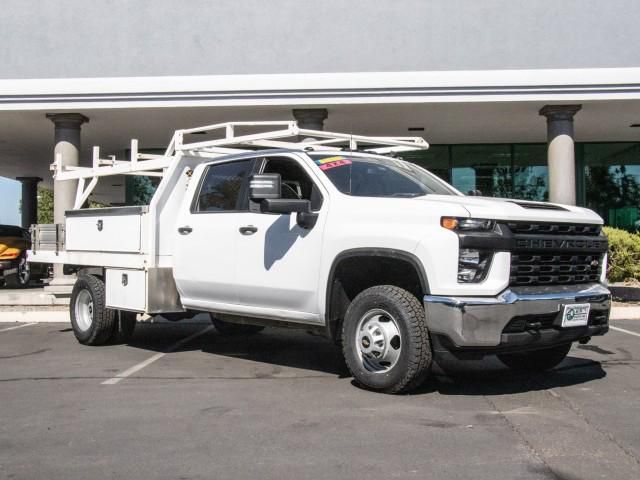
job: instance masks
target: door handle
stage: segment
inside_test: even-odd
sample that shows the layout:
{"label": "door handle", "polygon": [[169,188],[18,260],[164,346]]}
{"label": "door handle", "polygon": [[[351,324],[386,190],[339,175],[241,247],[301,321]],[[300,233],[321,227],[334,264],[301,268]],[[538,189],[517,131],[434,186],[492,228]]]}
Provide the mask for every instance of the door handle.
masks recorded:
{"label": "door handle", "polygon": [[258,228],[252,225],[247,225],[249,226],[244,226],[239,228],[240,233],[243,235],[251,235],[257,232]]}
{"label": "door handle", "polygon": [[183,235],[185,235],[189,234],[194,230],[189,226],[178,227],[178,232]]}

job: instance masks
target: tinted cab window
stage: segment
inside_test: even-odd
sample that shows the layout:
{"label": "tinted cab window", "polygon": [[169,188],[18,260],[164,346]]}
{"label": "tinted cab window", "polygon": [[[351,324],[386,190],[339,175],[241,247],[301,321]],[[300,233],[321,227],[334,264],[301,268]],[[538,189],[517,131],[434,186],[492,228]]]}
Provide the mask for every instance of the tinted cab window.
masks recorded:
{"label": "tinted cab window", "polygon": [[245,192],[247,180],[252,170],[253,159],[239,161],[209,166],[204,176],[194,209],[197,212],[211,212],[247,210],[244,192]]}

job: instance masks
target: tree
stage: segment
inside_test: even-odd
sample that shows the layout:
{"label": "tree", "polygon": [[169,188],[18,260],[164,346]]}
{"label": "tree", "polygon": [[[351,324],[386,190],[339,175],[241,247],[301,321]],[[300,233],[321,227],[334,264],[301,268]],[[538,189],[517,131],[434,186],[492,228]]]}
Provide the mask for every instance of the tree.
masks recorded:
{"label": "tree", "polygon": [[37,222],[40,224],[50,224],[54,223],[53,218],[53,204],[54,206],[53,197],[53,191],[42,187],[38,187],[37,202]]}

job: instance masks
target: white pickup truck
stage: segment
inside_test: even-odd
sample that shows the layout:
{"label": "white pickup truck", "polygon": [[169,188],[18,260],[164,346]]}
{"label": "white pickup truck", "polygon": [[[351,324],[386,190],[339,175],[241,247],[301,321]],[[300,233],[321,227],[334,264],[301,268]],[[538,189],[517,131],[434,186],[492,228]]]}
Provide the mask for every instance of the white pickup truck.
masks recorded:
{"label": "white pickup truck", "polygon": [[[395,393],[414,389],[427,376],[435,354],[445,351],[464,358],[494,354],[510,368],[532,371],[549,369],[563,360],[574,341],[586,342],[607,332],[611,298],[605,280],[607,240],[601,231],[602,219],[591,210],[574,206],[464,195],[424,169],[394,157],[395,153],[429,146],[420,138],[369,137],[299,129],[294,122],[233,123],[177,131],[164,156],[139,155],[135,140],[130,161],[102,159],[94,147],[93,168],[65,168],[57,158],[53,166],[57,181],[79,180],[75,209],[67,211],[65,226],[37,225],[33,227],[33,250],[28,253],[30,262],[63,263],[66,273],[78,273],[70,304],[72,328],[79,342],[95,346],[132,333],[138,312],[176,320],[206,311],[221,334],[253,334],[268,326],[288,326],[320,331],[341,346],[347,366],[358,383],[373,390]],[[161,176],[156,192],[149,206],[88,209],[82,207],[99,177],[116,174]],[[185,143],[192,133],[213,134],[222,130],[222,137]],[[273,129],[268,132],[237,135],[240,128]]]}

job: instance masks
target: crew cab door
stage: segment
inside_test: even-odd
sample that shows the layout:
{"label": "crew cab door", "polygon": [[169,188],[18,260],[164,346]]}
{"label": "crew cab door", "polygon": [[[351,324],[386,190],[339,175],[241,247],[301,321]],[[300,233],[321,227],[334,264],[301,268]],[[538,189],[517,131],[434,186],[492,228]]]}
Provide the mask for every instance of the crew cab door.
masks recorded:
{"label": "crew cab door", "polygon": [[328,197],[311,168],[295,155],[281,155],[260,158],[256,167],[259,173],[279,173],[281,177],[281,194],[283,198],[299,198],[311,200],[311,210],[320,213],[316,223],[311,229],[304,229],[296,224],[296,214],[282,214],[260,213],[259,204],[250,201],[250,212],[242,217],[242,223],[239,228],[237,265],[238,279],[237,284],[240,303],[267,317],[314,322],[319,320],[319,302],[318,298],[323,229],[328,209]]}
{"label": "crew cab door", "polygon": [[238,304],[238,279],[236,273],[236,263],[239,232],[238,226],[248,221],[248,202],[246,194],[247,182],[255,163],[254,158],[206,165],[194,192],[182,205],[175,232],[174,265],[174,275],[177,287],[184,305],[193,308],[213,309],[222,304]]}

